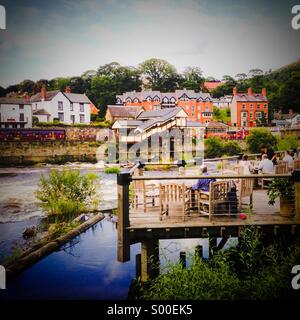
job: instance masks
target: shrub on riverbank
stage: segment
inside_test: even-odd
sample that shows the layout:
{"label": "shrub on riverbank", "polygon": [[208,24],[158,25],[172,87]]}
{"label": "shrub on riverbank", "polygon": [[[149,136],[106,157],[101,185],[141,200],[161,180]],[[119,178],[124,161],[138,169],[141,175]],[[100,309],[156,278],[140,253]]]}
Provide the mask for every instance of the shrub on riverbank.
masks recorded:
{"label": "shrub on riverbank", "polygon": [[299,247],[295,245],[285,248],[282,244],[274,243],[267,245],[263,245],[261,236],[255,227],[249,226],[243,231],[238,246],[230,249],[213,252],[208,260],[205,260],[196,256],[192,258],[191,265],[184,270],[179,262],[168,266],[168,272],[159,276],[155,280],[141,287],[141,298],[158,300],[173,299],[191,300],[230,299],[270,299],[286,297],[286,294],[291,294],[291,267],[299,262],[300,252]]}
{"label": "shrub on riverbank", "polygon": [[41,176],[36,195],[37,199],[40,201],[40,205],[48,215],[61,215],[71,217],[75,216],[89,209],[94,205],[96,205],[96,197],[95,199],[96,191],[95,184],[96,176],[92,174],[81,175],[79,170],[65,170],[61,171],[57,170],[52,170],[49,177]]}
{"label": "shrub on riverbank", "polygon": [[212,158],[217,158],[221,157],[225,155],[228,156],[232,156],[237,155],[242,152],[242,148],[241,147],[237,141],[223,141],[221,138],[217,137],[210,137],[205,140],[205,158],[211,159]]}
{"label": "shrub on riverbank", "polygon": [[105,173],[108,174],[116,174],[120,173],[120,168],[116,166],[112,166],[114,167],[109,167],[105,169]]}

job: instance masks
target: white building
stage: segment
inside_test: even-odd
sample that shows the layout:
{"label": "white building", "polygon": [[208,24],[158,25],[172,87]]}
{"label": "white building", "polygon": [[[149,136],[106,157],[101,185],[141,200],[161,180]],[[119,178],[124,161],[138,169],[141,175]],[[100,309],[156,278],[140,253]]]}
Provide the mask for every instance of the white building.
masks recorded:
{"label": "white building", "polygon": [[0,99],[0,128],[28,128],[32,127],[32,107],[29,99],[12,98],[4,97]]}
{"label": "white building", "polygon": [[40,93],[38,93],[31,97],[32,108],[34,115],[38,117],[42,122],[47,118],[51,123],[54,119],[58,119],[62,122],[68,124],[73,124],[77,123],[90,124],[91,108],[91,102],[88,97],[84,94],[71,93],[69,87],[67,87],[66,92],[57,91],[46,91],[46,87],[43,86]]}
{"label": "white building", "polygon": [[232,99],[232,95],[225,95],[225,96],[218,98],[214,98],[212,99],[213,103],[213,106],[217,106],[215,107],[222,109],[230,108],[231,101]]}

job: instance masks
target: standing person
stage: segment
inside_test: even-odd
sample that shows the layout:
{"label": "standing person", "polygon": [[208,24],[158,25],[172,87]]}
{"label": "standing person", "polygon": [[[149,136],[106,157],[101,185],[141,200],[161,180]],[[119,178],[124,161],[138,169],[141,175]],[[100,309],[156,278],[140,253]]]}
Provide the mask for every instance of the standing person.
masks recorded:
{"label": "standing person", "polygon": [[270,148],[269,148],[265,145],[261,145],[260,148],[261,156],[263,156],[265,154],[269,157],[267,158],[273,162],[273,165],[277,165],[277,160],[275,152]]}

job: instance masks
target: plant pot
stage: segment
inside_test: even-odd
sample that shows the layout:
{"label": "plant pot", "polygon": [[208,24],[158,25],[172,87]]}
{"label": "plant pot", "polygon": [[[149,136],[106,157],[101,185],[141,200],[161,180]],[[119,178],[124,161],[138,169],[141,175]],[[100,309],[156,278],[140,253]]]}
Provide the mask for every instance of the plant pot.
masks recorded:
{"label": "plant pot", "polygon": [[288,199],[281,197],[280,200],[280,215],[284,217],[292,217],[294,214],[294,208],[295,210],[294,202],[289,199]]}

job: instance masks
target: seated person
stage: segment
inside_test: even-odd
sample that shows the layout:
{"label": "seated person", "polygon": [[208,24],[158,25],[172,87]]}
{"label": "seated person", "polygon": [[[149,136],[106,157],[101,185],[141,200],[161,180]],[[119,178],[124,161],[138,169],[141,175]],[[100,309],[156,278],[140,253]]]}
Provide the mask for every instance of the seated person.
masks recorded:
{"label": "seated person", "polygon": [[248,156],[246,155],[244,155],[242,161],[241,160],[239,164],[243,169],[243,174],[250,174],[253,170],[254,169],[252,163],[248,160]]}
{"label": "seated person", "polygon": [[275,152],[270,148],[269,148],[265,145],[261,145],[260,148],[261,156],[263,156],[265,154],[269,157],[267,158],[273,162],[273,165],[277,165],[277,160]]}
{"label": "seated person", "polygon": [[[212,179],[209,178],[205,179],[199,179],[196,184],[191,187],[192,190],[196,190],[209,191],[209,188],[210,182],[216,181],[216,179]],[[209,175],[208,172],[207,166],[203,165],[204,166],[201,166],[202,175]]]}
{"label": "seated person", "polygon": [[267,154],[263,154],[262,157],[262,159],[259,164],[258,169],[261,173],[273,173],[274,171],[274,165],[272,161],[269,158]]}
{"label": "seated person", "polygon": [[284,158],[283,157],[283,161],[286,161],[288,163],[288,167],[290,170],[293,169],[294,165],[294,160],[292,154],[294,153],[290,151],[286,151],[286,154]]}

